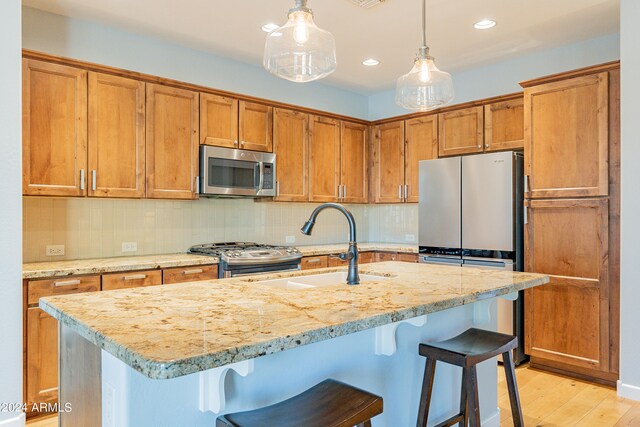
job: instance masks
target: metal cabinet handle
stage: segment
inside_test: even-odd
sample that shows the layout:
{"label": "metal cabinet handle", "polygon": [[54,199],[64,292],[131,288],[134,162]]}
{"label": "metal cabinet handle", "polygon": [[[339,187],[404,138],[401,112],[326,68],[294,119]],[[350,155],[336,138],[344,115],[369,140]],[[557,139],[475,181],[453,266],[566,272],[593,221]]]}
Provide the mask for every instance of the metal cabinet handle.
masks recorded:
{"label": "metal cabinet handle", "polygon": [[280,182],[278,181],[276,181],[276,196],[280,196]]}
{"label": "metal cabinet handle", "polygon": [[346,185],[343,185],[343,198],[346,198],[347,196],[347,189]]}
{"label": "metal cabinet handle", "polygon": [[528,206],[525,205],[524,208],[523,216],[524,218],[524,224],[528,224]]}
{"label": "metal cabinet handle", "polygon": [[528,175],[524,175],[524,192],[527,193],[529,192],[529,177]]}
{"label": "metal cabinet handle", "polygon": [[402,185],[399,185],[398,188],[398,197],[401,201],[402,199]]}
{"label": "metal cabinet handle", "polygon": [[92,170],[92,190],[95,191],[96,191],[97,187],[97,172],[96,170]]}
{"label": "metal cabinet handle", "polygon": [[318,258],[313,258],[315,259],[310,259],[306,261],[309,264],[315,263],[319,263],[321,260]]}
{"label": "metal cabinet handle", "polygon": [[76,280],[58,281],[54,282],[54,286],[57,287],[71,286],[75,285],[78,285],[82,282],[78,279],[74,279]]}
{"label": "metal cabinet handle", "polygon": [[477,146],[478,149],[481,149],[482,147],[481,143],[480,145],[479,143]]}
{"label": "metal cabinet handle", "polygon": [[200,178],[201,177],[197,176],[195,178],[195,188],[194,193],[199,193],[200,191]]}
{"label": "metal cabinet handle", "polygon": [[487,144],[486,142],[485,147],[487,150],[490,146],[490,144],[488,143]]}
{"label": "metal cabinet handle", "polygon": [[85,169],[81,169],[80,172],[80,188],[81,190],[85,190],[85,180],[86,182],[85,173]]}
{"label": "metal cabinet handle", "polygon": [[338,199],[342,199],[343,195],[342,197],[342,185],[338,185]]}
{"label": "metal cabinet handle", "polygon": [[187,275],[203,273],[203,269],[192,269],[188,270],[183,270],[182,274]]}
{"label": "metal cabinet handle", "polygon": [[408,185],[405,184],[404,189],[404,196],[405,202],[408,198]]}
{"label": "metal cabinet handle", "polygon": [[123,276],[123,280],[135,280],[144,279],[148,276],[145,274],[135,274],[137,275],[133,275]]}
{"label": "metal cabinet handle", "polygon": [[234,145],[237,146],[238,146],[238,140],[234,140]]}

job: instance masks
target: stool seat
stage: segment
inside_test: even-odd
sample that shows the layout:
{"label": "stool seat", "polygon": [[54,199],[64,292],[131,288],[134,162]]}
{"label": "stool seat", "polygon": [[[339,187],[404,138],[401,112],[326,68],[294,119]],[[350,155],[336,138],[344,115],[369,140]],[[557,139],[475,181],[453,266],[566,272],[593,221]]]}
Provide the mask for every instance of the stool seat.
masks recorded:
{"label": "stool seat", "polygon": [[444,341],[431,343],[423,343],[419,345],[419,353],[421,356],[430,357],[452,364],[463,367],[472,366],[511,350],[517,347],[518,343],[517,337],[481,329],[471,328],[457,336]]}
{"label": "stool seat", "polygon": [[383,401],[382,397],[337,381],[329,379],[322,382],[294,397],[267,407],[249,411],[225,415],[218,418],[216,427],[301,427],[352,427],[357,425],[370,426],[370,419],[383,412]]}

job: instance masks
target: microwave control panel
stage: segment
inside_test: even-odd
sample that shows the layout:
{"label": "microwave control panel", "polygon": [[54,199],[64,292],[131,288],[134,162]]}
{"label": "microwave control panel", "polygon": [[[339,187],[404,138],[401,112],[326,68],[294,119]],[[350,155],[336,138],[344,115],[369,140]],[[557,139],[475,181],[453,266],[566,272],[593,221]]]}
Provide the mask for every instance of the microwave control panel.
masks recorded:
{"label": "microwave control panel", "polygon": [[273,168],[273,164],[269,163],[265,163],[264,166],[263,187],[263,189],[274,189],[274,181]]}

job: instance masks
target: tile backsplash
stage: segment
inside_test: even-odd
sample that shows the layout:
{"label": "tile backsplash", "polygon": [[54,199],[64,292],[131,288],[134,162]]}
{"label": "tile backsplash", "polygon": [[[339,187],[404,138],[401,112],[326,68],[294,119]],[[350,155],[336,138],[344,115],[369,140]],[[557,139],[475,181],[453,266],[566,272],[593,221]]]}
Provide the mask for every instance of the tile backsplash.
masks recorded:
{"label": "tile backsplash", "polygon": [[[320,214],[312,236],[304,236],[298,231],[317,204],[305,203],[280,203],[256,201],[249,199],[201,199],[197,201],[137,200],[119,199],[64,198],[23,197],[23,234],[24,262],[87,258],[184,252],[192,245],[201,243],[231,241],[253,241],[261,243],[303,245],[348,242],[348,225],[341,213],[327,209]],[[408,234],[417,237],[417,205],[348,205],[357,222],[358,241],[405,242]],[[65,255],[52,257],[45,256],[47,245],[65,245]],[[123,242],[136,242],[138,251],[122,253]],[[286,243],[286,236],[295,236],[295,243]]]}

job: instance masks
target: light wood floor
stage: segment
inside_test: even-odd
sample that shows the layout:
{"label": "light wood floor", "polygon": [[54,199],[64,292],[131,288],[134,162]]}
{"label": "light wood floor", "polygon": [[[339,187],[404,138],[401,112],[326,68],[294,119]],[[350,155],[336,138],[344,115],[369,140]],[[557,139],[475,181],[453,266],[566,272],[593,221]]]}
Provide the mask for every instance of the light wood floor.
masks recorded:
{"label": "light wood floor", "polygon": [[[521,400],[525,426],[530,427],[582,426],[604,427],[640,427],[640,402],[623,399],[617,396],[615,389],[531,369],[524,365],[516,369],[516,374]],[[498,372],[498,401],[501,412],[501,426],[508,427],[513,425],[511,415],[508,396],[504,378],[504,371],[500,365]],[[57,427],[57,421],[55,416],[27,423],[29,427]]]}

